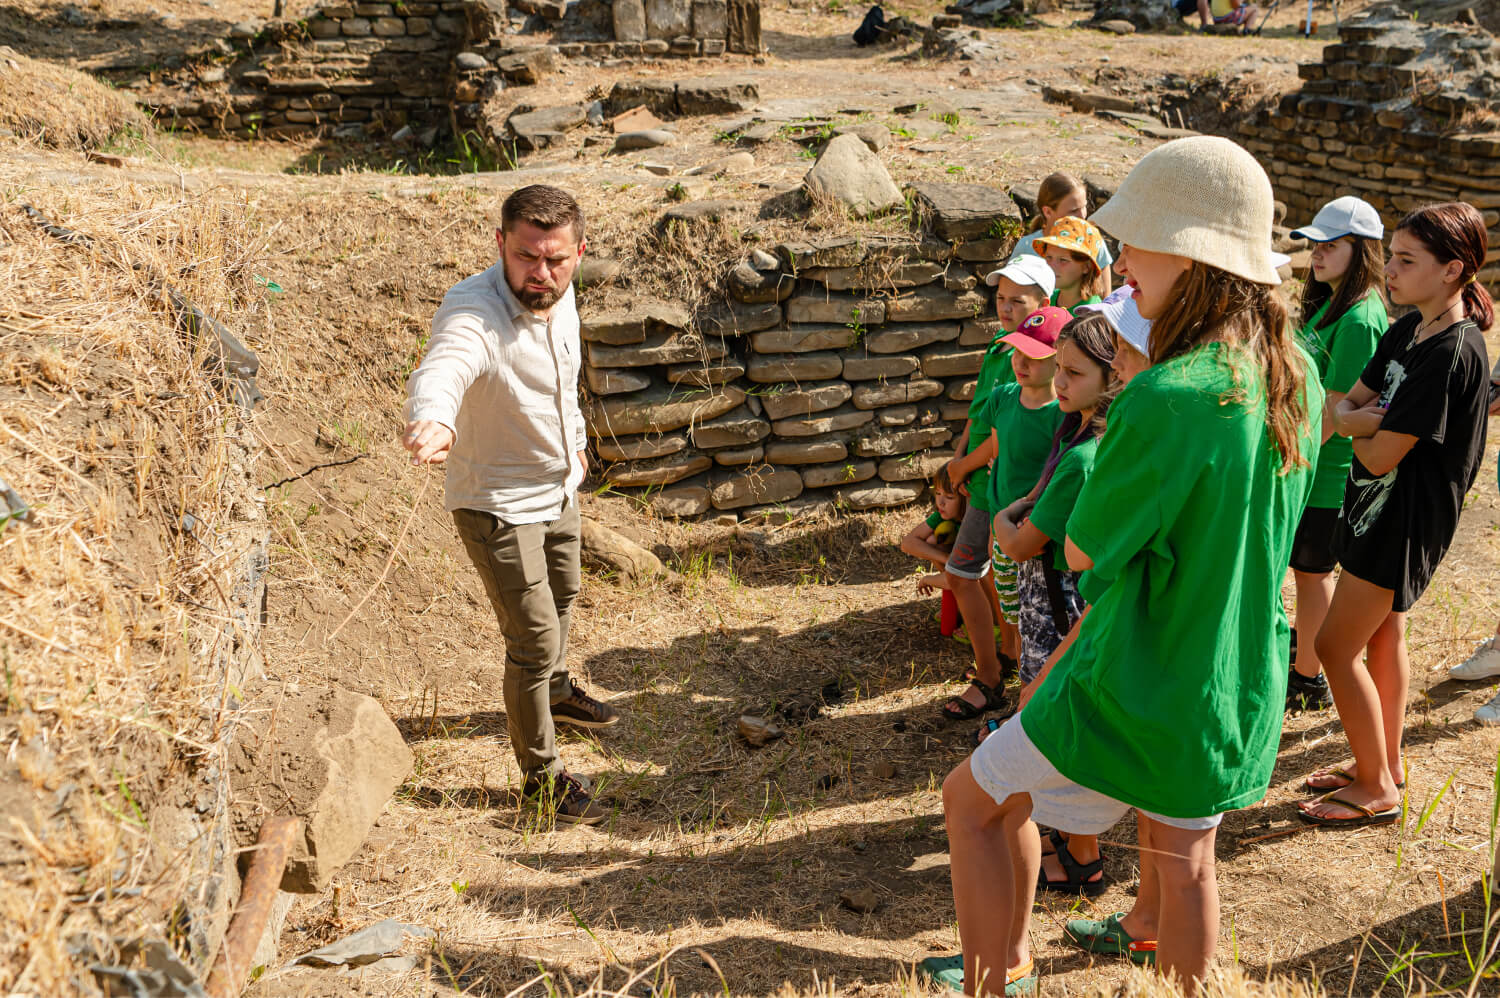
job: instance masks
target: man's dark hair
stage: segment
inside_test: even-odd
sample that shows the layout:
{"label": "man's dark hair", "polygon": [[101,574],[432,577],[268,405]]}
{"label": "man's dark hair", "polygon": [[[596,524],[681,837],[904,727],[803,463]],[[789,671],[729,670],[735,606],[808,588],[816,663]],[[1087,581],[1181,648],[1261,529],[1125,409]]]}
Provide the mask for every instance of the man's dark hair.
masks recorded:
{"label": "man's dark hair", "polygon": [[583,241],[585,222],[583,212],[574,197],[559,188],[538,184],[524,187],[513,192],[502,205],[501,226],[502,232],[511,232],[518,221],[524,221],[543,229],[552,229],[565,225],[571,225],[576,240]]}

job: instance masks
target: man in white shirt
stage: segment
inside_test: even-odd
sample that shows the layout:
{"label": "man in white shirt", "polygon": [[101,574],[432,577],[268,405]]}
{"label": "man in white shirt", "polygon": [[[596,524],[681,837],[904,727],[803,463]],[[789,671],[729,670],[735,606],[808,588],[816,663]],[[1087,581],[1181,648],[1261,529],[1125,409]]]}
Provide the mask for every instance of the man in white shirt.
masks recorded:
{"label": "man in white shirt", "polygon": [[583,214],[573,197],[558,188],[534,184],[514,192],[505,200],[497,236],[500,262],[450,289],[435,315],[425,358],[409,379],[404,442],[415,464],[446,462],[445,503],[492,602],[505,639],[504,699],[510,739],[524,777],[523,794],[554,810],[558,821],[595,824],[606,816],[582,782],[566,773],[555,747],[555,722],[598,729],[618,722],[615,709],[587,695],[568,674],[565,659],[571,607],[580,585],[580,523],[575,491],[586,472],[585,427],[578,400],[581,343],[571,278],[585,250]]}

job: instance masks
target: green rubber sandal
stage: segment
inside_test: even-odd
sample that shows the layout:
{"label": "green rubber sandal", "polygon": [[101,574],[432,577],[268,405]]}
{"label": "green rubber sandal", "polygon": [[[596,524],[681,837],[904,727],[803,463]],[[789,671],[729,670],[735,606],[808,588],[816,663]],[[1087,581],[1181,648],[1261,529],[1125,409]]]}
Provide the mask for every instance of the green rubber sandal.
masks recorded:
{"label": "green rubber sandal", "polygon": [[[952,956],[927,958],[918,964],[918,972],[930,981],[962,994],[964,985],[963,955],[957,954]],[[1017,971],[1026,971],[1020,976],[1008,978],[1003,994],[1009,996],[1031,996],[1036,994],[1038,981],[1034,968],[1034,961],[1030,961],[1023,967],[1017,967]]]}
{"label": "green rubber sandal", "polygon": [[1120,925],[1125,913],[1117,912],[1104,919],[1078,919],[1067,921],[1064,932],[1065,940],[1089,952],[1114,955],[1125,955],[1138,964],[1155,964],[1157,940],[1134,940]]}

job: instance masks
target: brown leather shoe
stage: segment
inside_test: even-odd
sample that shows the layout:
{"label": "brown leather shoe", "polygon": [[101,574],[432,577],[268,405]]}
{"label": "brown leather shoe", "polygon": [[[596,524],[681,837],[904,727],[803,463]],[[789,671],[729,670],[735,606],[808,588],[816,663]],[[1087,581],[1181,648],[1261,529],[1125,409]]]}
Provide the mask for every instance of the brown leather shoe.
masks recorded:
{"label": "brown leather shoe", "polygon": [[576,680],[570,679],[571,689],[567,698],[550,706],[554,722],[589,729],[605,728],[617,724],[620,715],[609,705],[589,696]]}
{"label": "brown leather shoe", "polygon": [[524,799],[534,801],[545,811],[551,811],[557,823],[595,825],[602,822],[610,813],[595,801],[580,779],[563,772],[555,776],[544,774],[527,779],[522,791]]}

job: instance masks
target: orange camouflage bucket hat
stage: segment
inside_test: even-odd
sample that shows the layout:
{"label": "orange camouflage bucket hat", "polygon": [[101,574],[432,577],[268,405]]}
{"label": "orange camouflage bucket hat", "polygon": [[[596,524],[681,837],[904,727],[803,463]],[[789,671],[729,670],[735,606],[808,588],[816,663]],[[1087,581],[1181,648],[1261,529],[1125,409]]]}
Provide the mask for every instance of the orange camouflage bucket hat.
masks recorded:
{"label": "orange camouflage bucket hat", "polygon": [[1100,231],[1092,222],[1072,216],[1065,216],[1056,219],[1048,226],[1042,235],[1034,240],[1033,247],[1047,245],[1082,254],[1096,263],[1104,242]]}

